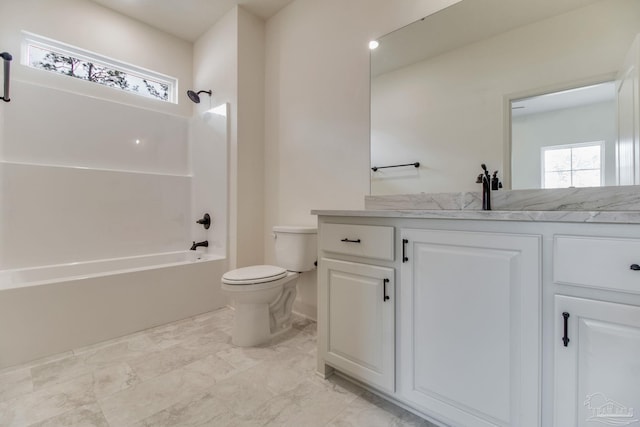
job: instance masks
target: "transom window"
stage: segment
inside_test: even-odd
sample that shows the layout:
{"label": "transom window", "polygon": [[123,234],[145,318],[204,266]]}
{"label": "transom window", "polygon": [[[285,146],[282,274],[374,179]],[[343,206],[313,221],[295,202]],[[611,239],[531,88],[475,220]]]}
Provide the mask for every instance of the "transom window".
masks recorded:
{"label": "transom window", "polygon": [[542,147],[541,151],[542,157],[542,188],[594,187],[601,186],[604,174],[602,168],[604,157],[603,151],[604,145],[603,141],[572,144],[567,145]]}
{"label": "transom window", "polygon": [[60,42],[29,33],[24,33],[22,63],[30,67],[64,75],[137,94],[146,97],[176,103],[177,79],[168,76],[115,60]]}

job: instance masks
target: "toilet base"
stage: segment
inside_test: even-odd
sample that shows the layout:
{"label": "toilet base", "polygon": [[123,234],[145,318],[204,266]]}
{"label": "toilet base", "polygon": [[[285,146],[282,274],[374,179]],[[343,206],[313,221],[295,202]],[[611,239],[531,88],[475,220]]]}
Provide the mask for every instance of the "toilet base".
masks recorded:
{"label": "toilet base", "polygon": [[232,343],[237,346],[245,347],[256,346],[266,343],[271,340],[271,333],[269,321],[269,304],[236,304],[233,328],[232,333]]}
{"label": "toilet base", "polygon": [[244,297],[237,294],[233,295],[235,312],[232,333],[232,343],[237,346],[248,347],[267,345],[273,339],[291,329],[292,319],[292,308],[297,292],[296,286],[297,274],[291,273],[283,280],[281,290],[271,297],[265,297],[271,303],[257,303],[256,298]]}

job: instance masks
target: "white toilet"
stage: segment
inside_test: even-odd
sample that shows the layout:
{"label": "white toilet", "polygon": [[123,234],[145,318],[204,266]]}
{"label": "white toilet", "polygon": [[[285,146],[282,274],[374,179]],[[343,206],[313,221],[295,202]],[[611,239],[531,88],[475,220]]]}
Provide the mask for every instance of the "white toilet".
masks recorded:
{"label": "white toilet", "polygon": [[225,273],[222,278],[222,289],[229,294],[235,308],[235,316],[232,337],[233,344],[244,347],[255,346],[266,343],[276,336],[290,329],[292,308],[296,295],[296,284],[299,273],[312,270],[317,259],[317,229],[313,227],[273,226],[276,260],[279,266],[259,265],[241,268]]}

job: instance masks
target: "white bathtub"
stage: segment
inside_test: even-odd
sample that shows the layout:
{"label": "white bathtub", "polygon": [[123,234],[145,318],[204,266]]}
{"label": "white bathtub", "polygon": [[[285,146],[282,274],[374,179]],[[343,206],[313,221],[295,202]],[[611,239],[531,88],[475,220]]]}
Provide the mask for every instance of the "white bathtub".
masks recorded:
{"label": "white bathtub", "polygon": [[185,251],[58,265],[0,271],[0,369],[46,356],[80,347],[216,309],[227,304],[227,300],[220,287],[220,280],[228,265],[225,258],[193,251]]}

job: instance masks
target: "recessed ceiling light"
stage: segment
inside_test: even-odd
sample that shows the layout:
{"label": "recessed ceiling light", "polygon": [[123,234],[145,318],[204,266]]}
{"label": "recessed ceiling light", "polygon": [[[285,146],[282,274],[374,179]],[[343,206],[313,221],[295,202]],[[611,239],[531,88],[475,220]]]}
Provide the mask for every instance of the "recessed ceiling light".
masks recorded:
{"label": "recessed ceiling light", "polygon": [[368,44],[370,50],[374,50],[375,49],[379,46],[379,42],[375,40],[373,40],[369,42],[369,46]]}

